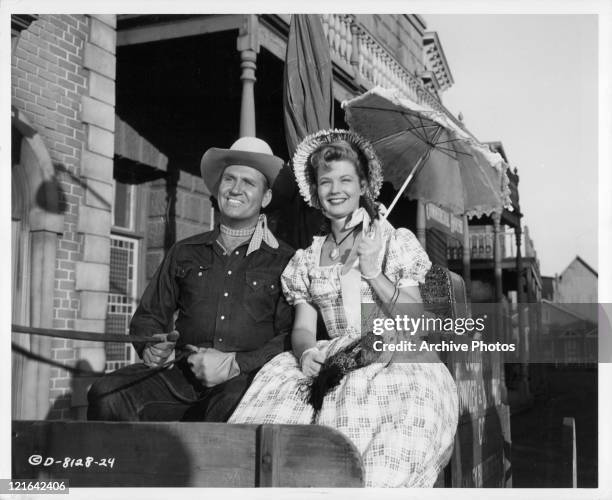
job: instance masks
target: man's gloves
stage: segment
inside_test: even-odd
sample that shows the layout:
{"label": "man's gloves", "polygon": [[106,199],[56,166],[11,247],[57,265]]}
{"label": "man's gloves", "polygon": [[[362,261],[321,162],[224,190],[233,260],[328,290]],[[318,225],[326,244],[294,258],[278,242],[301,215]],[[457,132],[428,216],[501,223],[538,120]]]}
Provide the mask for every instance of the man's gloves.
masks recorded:
{"label": "man's gloves", "polygon": [[142,355],[143,363],[149,367],[158,367],[164,364],[169,359],[173,359],[176,342],[179,336],[178,331],[174,330],[174,332],[154,334],[152,337],[159,338],[159,342],[154,344],[148,343],[143,351]]}
{"label": "man's gloves", "polygon": [[[240,374],[240,368],[236,361],[234,352],[225,353],[213,348],[200,348],[190,345],[184,347],[194,352],[186,359],[196,378],[206,387],[213,387],[230,379]],[[142,354],[143,363],[151,368],[159,367],[169,360],[174,359],[174,349],[180,333],[176,330],[169,333],[154,334],[153,337],[158,338],[160,342],[147,344]]]}
{"label": "man's gloves", "polygon": [[198,348],[188,345],[186,347],[198,352],[196,352],[188,357],[187,361],[196,378],[205,386],[210,388],[222,383],[240,374],[240,369],[236,361],[234,352],[229,352],[225,353],[213,348]]}

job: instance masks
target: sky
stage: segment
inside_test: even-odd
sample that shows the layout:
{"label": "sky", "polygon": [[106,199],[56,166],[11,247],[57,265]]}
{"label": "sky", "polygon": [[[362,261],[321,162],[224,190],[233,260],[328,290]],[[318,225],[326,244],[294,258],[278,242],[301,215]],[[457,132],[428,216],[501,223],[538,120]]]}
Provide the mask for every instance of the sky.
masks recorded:
{"label": "sky", "polygon": [[424,15],[429,30],[437,31],[455,83],[451,88],[442,93],[442,102],[454,114],[463,113],[465,126],[481,141],[502,141],[511,168],[518,167],[520,207],[539,258],[542,275],[550,276],[562,272],[577,254],[598,270],[598,16],[585,14],[560,14]]}

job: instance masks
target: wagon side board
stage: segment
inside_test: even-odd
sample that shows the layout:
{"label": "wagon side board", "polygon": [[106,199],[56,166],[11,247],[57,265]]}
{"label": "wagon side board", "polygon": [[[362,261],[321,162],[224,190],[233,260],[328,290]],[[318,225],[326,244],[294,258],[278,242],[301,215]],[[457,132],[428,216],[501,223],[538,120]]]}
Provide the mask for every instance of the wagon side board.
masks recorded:
{"label": "wagon side board", "polygon": [[173,422],[165,423],[32,421],[12,421],[12,474],[14,479],[68,479],[70,487],[245,487],[266,486],[289,487],[363,487],[363,467],[360,455],[352,443],[338,431],[329,427],[308,425],[255,425]]}

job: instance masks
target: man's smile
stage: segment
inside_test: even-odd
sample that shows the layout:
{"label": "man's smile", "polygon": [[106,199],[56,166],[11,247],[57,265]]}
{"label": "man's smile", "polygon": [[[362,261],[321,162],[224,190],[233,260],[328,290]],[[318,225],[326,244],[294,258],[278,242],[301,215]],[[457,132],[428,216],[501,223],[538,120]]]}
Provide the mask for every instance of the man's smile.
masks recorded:
{"label": "man's smile", "polygon": [[234,206],[238,206],[244,204],[244,203],[241,199],[235,198],[226,197],[226,200],[227,204]]}

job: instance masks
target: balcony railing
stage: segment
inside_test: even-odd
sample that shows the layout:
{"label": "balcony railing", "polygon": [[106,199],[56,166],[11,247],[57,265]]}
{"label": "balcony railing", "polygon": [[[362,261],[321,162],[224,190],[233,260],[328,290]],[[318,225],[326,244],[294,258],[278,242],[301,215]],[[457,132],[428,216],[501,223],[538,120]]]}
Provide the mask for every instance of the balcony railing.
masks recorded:
{"label": "balcony railing", "polygon": [[336,63],[354,77],[357,83],[368,89],[377,86],[397,89],[402,96],[445,114],[455,123],[471,135],[454,115],[442,105],[438,98],[428,91],[423,82],[417,77],[411,73],[362,26],[357,22],[354,15],[348,14],[322,14],[323,29],[330,46],[332,58]]}
{"label": "balcony railing", "polygon": [[[470,238],[471,260],[494,260],[494,239],[493,226],[472,226],[470,229]],[[517,255],[517,248],[516,237],[514,229],[510,229],[499,232],[498,237],[500,242],[502,259],[515,259]],[[522,257],[537,257],[532,240],[521,235],[520,249]],[[458,241],[454,240],[454,244],[449,246],[447,250],[447,258],[450,260],[462,259],[462,249]]]}

